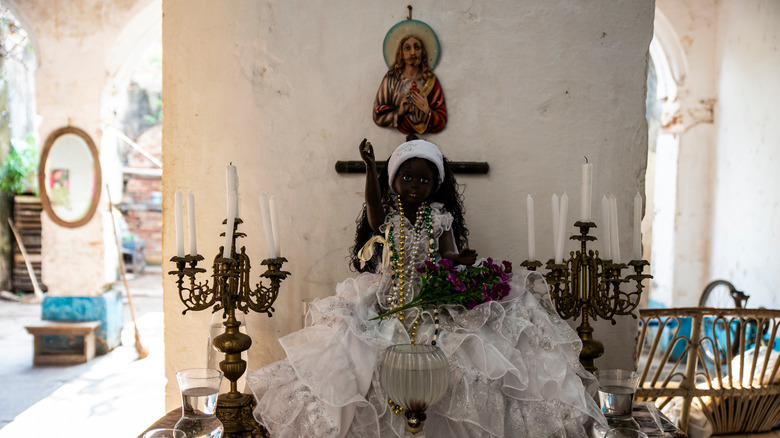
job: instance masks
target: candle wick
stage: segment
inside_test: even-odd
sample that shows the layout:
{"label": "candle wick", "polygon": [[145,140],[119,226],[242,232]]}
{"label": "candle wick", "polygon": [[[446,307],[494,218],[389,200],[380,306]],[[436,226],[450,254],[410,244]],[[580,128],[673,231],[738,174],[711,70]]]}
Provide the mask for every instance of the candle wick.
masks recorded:
{"label": "candle wick", "polygon": [[586,163],[587,165],[589,162],[587,156],[584,156]]}

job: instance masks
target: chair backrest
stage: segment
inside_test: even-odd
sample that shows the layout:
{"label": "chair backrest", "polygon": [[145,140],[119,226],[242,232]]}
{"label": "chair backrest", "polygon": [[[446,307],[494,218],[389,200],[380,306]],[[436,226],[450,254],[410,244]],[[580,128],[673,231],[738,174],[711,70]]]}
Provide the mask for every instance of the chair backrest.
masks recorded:
{"label": "chair backrest", "polygon": [[755,309],[672,308],[662,309],[640,309],[640,330],[636,353],[640,383],[636,393],[638,401],[651,400],[662,408],[673,401],[683,401],[678,427],[687,433],[692,405],[701,410],[713,426],[713,433],[761,432],[770,430],[780,417],[780,364],[778,360],[780,319],[780,310]]}

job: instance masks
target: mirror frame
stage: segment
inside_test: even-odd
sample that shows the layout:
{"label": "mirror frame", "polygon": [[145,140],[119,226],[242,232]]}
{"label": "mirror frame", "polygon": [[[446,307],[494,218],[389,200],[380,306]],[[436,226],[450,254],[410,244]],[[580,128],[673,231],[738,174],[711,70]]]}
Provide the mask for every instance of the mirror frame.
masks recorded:
{"label": "mirror frame", "polygon": [[[91,220],[97,209],[102,190],[102,174],[96,146],[90,136],[84,131],[78,128],[69,126],[58,129],[51,133],[47,139],[43,148],[39,164],[38,175],[38,181],[41,204],[44,210],[54,222],[63,227],[72,228],[83,226]],[[80,137],[86,143],[92,156],[94,164],[95,184],[89,208],[86,214],[78,220],[74,221],[68,221],[64,220],[57,215],[53,209],[46,188],[46,177],[45,172],[47,160],[51,149],[58,138],[66,134],[74,134]]]}

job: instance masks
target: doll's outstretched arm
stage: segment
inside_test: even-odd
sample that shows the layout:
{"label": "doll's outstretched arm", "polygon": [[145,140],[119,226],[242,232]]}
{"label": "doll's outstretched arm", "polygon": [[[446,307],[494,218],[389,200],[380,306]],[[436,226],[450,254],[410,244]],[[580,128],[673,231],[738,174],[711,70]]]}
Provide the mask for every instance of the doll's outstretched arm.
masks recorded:
{"label": "doll's outstretched arm", "polygon": [[375,233],[380,233],[379,227],[384,222],[384,212],[381,203],[381,192],[375,158],[374,152],[371,143],[364,138],[360,144],[359,149],[360,155],[366,165],[365,203],[368,221],[370,226]]}
{"label": "doll's outstretched arm", "polygon": [[478,255],[476,250],[467,248],[460,250],[458,250],[451,232],[444,232],[439,239],[439,248],[441,257],[451,260],[456,264],[469,266],[475,263]]}

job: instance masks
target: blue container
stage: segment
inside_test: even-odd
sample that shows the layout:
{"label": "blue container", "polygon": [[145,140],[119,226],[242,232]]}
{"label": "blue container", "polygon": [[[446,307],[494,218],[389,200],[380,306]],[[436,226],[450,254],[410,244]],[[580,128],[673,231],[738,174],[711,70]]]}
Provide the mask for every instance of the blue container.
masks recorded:
{"label": "blue container", "polygon": [[[105,354],[121,344],[121,331],[123,326],[124,310],[120,292],[114,288],[99,296],[89,297],[53,296],[45,296],[42,305],[42,319],[54,321],[100,321],[101,325],[95,333],[97,354]],[[59,340],[51,339],[48,343],[56,345]],[[64,349],[68,344],[64,339],[61,343]]]}

